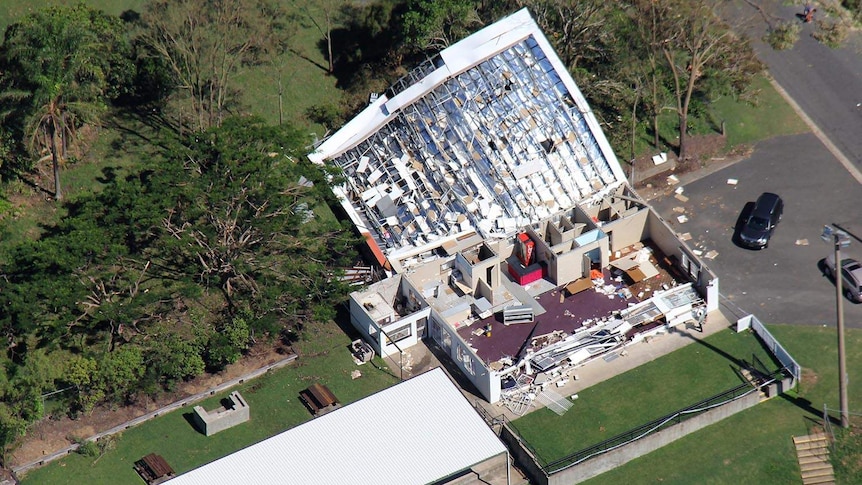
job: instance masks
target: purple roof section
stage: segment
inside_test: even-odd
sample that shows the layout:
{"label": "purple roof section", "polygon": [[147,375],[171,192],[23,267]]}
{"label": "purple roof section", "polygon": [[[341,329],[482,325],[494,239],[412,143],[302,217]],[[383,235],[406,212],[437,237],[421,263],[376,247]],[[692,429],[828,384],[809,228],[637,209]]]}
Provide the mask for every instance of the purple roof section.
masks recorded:
{"label": "purple roof section", "polygon": [[[536,323],[534,337],[560,330],[570,334],[576,329],[581,327],[584,320],[601,318],[628,307],[630,303],[638,303],[638,299],[634,297],[625,299],[616,294],[612,298],[593,289],[589,289],[570,296],[560,287],[539,296],[537,301],[547,312],[537,316],[534,323],[503,325],[500,311],[493,316],[475,323],[471,326],[458,329],[458,334],[475,349],[478,356],[486,363],[494,362],[504,357],[515,357]],[[476,336],[471,333],[478,328],[482,328],[491,323],[491,337],[483,335]],[[609,271],[604,270],[605,282],[611,282],[619,289],[626,285],[611,280]],[[561,304],[560,297],[561,290],[567,295]]]}

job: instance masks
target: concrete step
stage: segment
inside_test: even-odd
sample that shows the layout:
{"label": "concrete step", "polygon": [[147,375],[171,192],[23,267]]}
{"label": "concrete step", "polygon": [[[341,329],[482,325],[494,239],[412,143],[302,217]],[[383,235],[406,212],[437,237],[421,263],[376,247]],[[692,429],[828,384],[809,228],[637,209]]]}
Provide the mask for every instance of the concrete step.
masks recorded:
{"label": "concrete step", "polygon": [[814,441],[825,440],[828,436],[824,433],[817,433],[804,436],[794,436],[793,438],[794,444],[803,443]]}
{"label": "concrete step", "polygon": [[807,436],[792,437],[796,449],[798,462],[799,462],[802,480],[804,485],[826,485],[835,483],[833,467],[828,460],[829,450],[829,441],[824,433],[815,433]]}
{"label": "concrete step", "polygon": [[811,450],[820,448],[825,449],[829,448],[829,441],[810,441],[806,443],[799,443],[795,445],[797,450]]}
{"label": "concrete step", "polygon": [[824,447],[829,447],[829,442],[825,438],[821,440],[813,440],[804,442],[796,443],[795,445],[796,449],[804,449]]}
{"label": "concrete step", "polygon": [[803,472],[802,475],[803,481],[810,479],[818,478],[823,477],[830,477],[834,479],[834,472],[830,469],[822,469],[808,472]]}
{"label": "concrete step", "polygon": [[819,471],[825,470],[832,474],[832,467],[830,463],[826,462],[821,462],[819,463],[811,463],[803,465],[802,464],[800,468],[804,476],[807,473],[811,473]]}
{"label": "concrete step", "polygon": [[803,485],[833,485],[836,483],[834,477],[828,477],[825,476],[821,477],[817,477],[806,480],[807,479],[803,479]]}
{"label": "concrete step", "polygon": [[798,461],[801,467],[810,464],[828,464],[830,463],[827,456],[808,456],[806,457],[799,457]]}
{"label": "concrete step", "polygon": [[797,457],[828,457],[828,449],[809,449],[807,450],[797,450]]}

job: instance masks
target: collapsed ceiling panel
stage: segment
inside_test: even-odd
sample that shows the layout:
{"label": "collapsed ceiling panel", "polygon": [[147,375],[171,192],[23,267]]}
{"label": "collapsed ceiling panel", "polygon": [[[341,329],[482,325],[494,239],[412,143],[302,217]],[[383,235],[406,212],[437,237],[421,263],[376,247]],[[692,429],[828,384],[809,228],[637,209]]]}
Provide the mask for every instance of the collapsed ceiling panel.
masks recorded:
{"label": "collapsed ceiling panel", "polygon": [[[361,115],[370,120],[383,118],[379,126],[364,133],[336,133],[337,142],[325,142],[314,155],[320,160],[334,162],[343,169],[347,181],[341,194],[385,253],[423,246],[468,230],[478,230],[485,238],[510,236],[516,229],[569,208],[622,180],[620,168],[581,94],[526,11],[522,11],[450,47],[403,78]],[[341,130],[356,129],[353,122]],[[508,40],[501,49],[500,39]]]}

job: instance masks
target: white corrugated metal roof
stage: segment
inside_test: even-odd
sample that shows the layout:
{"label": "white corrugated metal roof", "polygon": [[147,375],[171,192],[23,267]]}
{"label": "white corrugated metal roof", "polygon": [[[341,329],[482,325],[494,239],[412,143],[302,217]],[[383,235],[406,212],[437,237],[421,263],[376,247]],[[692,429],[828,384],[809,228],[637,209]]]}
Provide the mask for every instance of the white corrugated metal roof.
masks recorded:
{"label": "white corrugated metal roof", "polygon": [[[624,183],[626,177],[584,97],[529,12],[525,8],[457,42],[412,71],[307,156],[316,163],[333,163],[342,168],[347,183],[336,190],[344,208],[361,232],[373,235],[372,242],[393,261],[424,252],[473,228],[485,238],[510,238],[519,227],[550,217],[581,202],[593,201]],[[370,189],[390,198],[382,209],[377,198],[364,198]],[[512,225],[495,225],[492,215],[513,219]]]}
{"label": "white corrugated metal roof", "polygon": [[362,483],[403,485],[429,483],[446,477],[506,452],[505,447],[440,368],[427,372],[180,476],[168,482],[172,485],[210,485],[214,483],[239,483],[247,485],[297,484],[304,485]]}

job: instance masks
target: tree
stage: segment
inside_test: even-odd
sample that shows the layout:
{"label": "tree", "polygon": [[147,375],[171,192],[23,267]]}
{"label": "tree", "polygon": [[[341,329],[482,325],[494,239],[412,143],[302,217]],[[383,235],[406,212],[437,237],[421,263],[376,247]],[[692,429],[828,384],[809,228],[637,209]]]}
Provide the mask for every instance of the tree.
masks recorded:
{"label": "tree", "polygon": [[[660,148],[659,116],[667,104],[670,81],[669,72],[663,61],[662,43],[665,39],[658,27],[659,20],[659,11],[656,3],[651,0],[631,0],[626,9],[631,29],[626,37],[626,63],[628,67],[625,71],[637,86],[638,97],[645,113],[652,121],[653,144],[656,149]],[[636,123],[636,109],[633,107],[632,122]],[[634,133],[632,133],[632,147],[634,144]]]}
{"label": "tree", "polygon": [[611,14],[616,7],[612,2],[598,0],[517,0],[518,7],[528,7],[539,25],[552,42],[561,59],[569,70],[574,70],[585,62],[589,67],[603,61],[608,55],[608,48],[612,43],[616,33],[611,24]]}
{"label": "tree", "polygon": [[34,154],[40,154],[46,149],[52,161],[55,199],[61,200],[60,168],[66,157],[68,147],[78,141],[78,129],[84,124],[97,123],[105,109],[106,100],[119,95],[133,75],[133,66],[128,56],[129,46],[123,37],[123,27],[119,19],[81,4],[74,7],[53,7],[31,14],[7,29],[4,45],[3,63],[8,67],[12,86],[27,103],[22,107],[27,119],[22,132]]}
{"label": "tree", "polygon": [[284,23],[289,18],[273,0],[225,0],[214,2],[207,0],[152,0],[147,5],[142,15],[143,29],[142,40],[163,59],[172,73],[180,96],[180,111],[187,109],[195,118],[193,130],[203,131],[212,126],[219,126],[237,98],[232,82],[243,66],[260,62],[264,53],[282,45],[286,30]]}
{"label": "tree", "polygon": [[447,47],[472,33],[481,23],[474,2],[467,0],[410,0],[407,5],[407,10],[403,17],[403,38],[408,46],[419,50],[432,51],[439,51]]}
{"label": "tree", "polygon": [[708,91],[708,80],[719,77],[724,79],[711,85],[727,87],[739,92],[750,83],[751,76],[763,70],[748,42],[735,36],[731,30],[714,12],[712,3],[708,0],[655,0],[655,16],[637,17],[641,22],[650,22],[648,28],[656,29],[661,35],[661,51],[672,76],[672,90],[675,101],[674,109],[679,121],[679,159],[684,160],[688,159],[687,149],[688,123],[693,97],[698,91],[704,93]]}
{"label": "tree", "polygon": [[[297,10],[303,12],[305,17],[311,22],[321,35],[325,45],[328,65],[327,72],[331,74],[334,72],[333,41],[332,36],[334,25],[341,7],[345,5],[345,0],[316,0],[298,3],[294,0],[294,5]],[[319,21],[318,16],[319,14],[321,18]]]}

